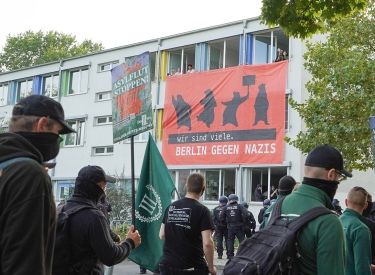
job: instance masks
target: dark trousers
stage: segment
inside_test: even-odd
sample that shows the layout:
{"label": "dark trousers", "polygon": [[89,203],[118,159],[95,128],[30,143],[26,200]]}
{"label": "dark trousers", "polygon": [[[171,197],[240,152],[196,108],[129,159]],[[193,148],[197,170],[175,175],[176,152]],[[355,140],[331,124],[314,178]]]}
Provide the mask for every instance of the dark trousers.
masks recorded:
{"label": "dark trousers", "polygon": [[193,268],[189,269],[180,269],[171,267],[163,264],[159,264],[160,274],[163,275],[207,275],[209,274],[208,267],[204,268],[196,269]]}
{"label": "dark trousers", "polygon": [[[218,226],[215,231],[216,235],[217,246],[217,250],[218,256],[222,256],[224,251],[223,240],[224,238],[226,250],[227,249],[228,249],[228,243],[227,245],[228,237],[228,228],[226,227],[220,227]],[[228,254],[228,250],[227,251],[227,256]]]}
{"label": "dark trousers", "polygon": [[246,238],[250,238],[252,235],[251,228],[248,226],[244,226],[244,232],[246,236]]}
{"label": "dark trousers", "polygon": [[244,232],[243,227],[242,225],[238,226],[233,226],[229,225],[228,228],[228,240],[227,244],[228,244],[227,250],[229,258],[234,256],[234,245],[235,237],[237,237],[240,243],[245,239],[245,236]]}

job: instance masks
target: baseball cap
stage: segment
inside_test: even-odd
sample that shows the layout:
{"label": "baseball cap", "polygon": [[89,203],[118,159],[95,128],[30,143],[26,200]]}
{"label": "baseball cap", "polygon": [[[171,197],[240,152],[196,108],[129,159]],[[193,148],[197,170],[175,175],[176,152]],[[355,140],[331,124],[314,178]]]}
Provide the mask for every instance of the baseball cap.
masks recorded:
{"label": "baseball cap", "polygon": [[261,184],[257,184],[257,187],[261,187],[262,185]]}
{"label": "baseball cap", "polygon": [[43,95],[39,95],[35,94],[36,95],[31,95],[26,97],[22,99],[14,106],[13,110],[12,115],[28,115],[44,117],[49,117],[60,122],[63,127],[59,134],[66,134],[71,133],[76,131],[68,125],[65,121],[64,116],[64,111],[60,103],[48,97]]}
{"label": "baseball cap", "polygon": [[84,167],[79,171],[78,176],[82,179],[84,179],[96,184],[102,181],[113,183],[117,182],[116,181],[116,178],[106,175],[104,171],[101,167],[97,166],[91,166],[89,165]]}
{"label": "baseball cap", "polygon": [[296,182],[294,178],[288,175],[284,176],[279,180],[279,186],[278,184],[280,194],[283,195],[287,195],[291,193],[293,189],[296,184]]}
{"label": "baseball cap", "polygon": [[263,204],[264,206],[269,205],[271,205],[271,201],[269,199],[265,199],[263,202]]}
{"label": "baseball cap", "polygon": [[334,169],[341,172],[343,174],[348,177],[352,177],[352,174],[344,168],[343,163],[343,158],[341,153],[335,148],[327,144],[325,144],[315,148],[311,150],[307,157],[305,162],[305,166],[319,167],[327,169]]}

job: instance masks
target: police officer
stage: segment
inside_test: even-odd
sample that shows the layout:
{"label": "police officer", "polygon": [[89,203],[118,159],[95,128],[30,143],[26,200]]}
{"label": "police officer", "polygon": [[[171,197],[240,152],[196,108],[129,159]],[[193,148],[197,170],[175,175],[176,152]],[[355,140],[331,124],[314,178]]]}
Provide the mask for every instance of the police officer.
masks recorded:
{"label": "police officer", "polygon": [[271,203],[269,199],[265,199],[263,202],[263,207],[260,211],[258,215],[258,221],[260,225],[263,222],[265,213],[268,208],[270,207]]}
{"label": "police officer", "polygon": [[248,215],[246,219],[245,218],[244,228],[244,232],[247,238],[251,237],[254,232],[255,234],[256,223],[255,219],[252,213],[248,209],[248,205],[246,201],[242,201],[244,202],[241,202],[241,205],[245,207],[248,212]]}
{"label": "police officer", "polygon": [[227,250],[228,256],[228,260],[234,256],[234,245],[235,237],[237,237],[240,243],[245,239],[244,229],[243,227],[248,214],[246,209],[242,205],[237,203],[238,199],[238,195],[232,194],[228,196],[229,204],[224,207],[222,212],[220,216],[220,221],[224,222],[225,221],[227,222],[228,232]]}
{"label": "police officer", "polygon": [[[227,226],[226,221],[220,221],[220,215],[224,207],[225,206],[226,206],[228,202],[228,198],[225,196],[221,196],[219,199],[219,206],[216,206],[213,211],[214,222],[215,226],[215,231],[217,243],[217,247],[218,259],[222,259],[224,247],[223,246],[223,237],[225,240],[225,245],[227,249],[228,249],[227,243],[228,237],[228,230]],[[227,257],[228,255],[228,250],[227,251]]]}

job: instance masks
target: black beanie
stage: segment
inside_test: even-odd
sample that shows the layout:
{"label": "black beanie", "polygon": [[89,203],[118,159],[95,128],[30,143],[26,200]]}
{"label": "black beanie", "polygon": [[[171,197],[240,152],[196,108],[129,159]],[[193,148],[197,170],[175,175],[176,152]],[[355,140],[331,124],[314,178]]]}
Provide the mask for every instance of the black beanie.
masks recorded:
{"label": "black beanie", "polygon": [[288,175],[286,175],[281,178],[279,182],[279,194],[282,195],[289,195],[292,191],[294,187],[296,184],[296,182],[294,178]]}

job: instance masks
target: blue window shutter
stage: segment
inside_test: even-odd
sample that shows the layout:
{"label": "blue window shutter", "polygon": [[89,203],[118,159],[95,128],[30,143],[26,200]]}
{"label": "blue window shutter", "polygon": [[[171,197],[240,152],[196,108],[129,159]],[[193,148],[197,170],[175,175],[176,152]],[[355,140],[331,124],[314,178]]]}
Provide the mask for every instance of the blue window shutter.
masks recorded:
{"label": "blue window shutter", "polygon": [[12,105],[16,104],[16,101],[17,97],[16,92],[17,82],[15,81],[10,81],[8,85],[8,94],[7,105]]}
{"label": "blue window shutter", "polygon": [[32,94],[41,94],[42,77],[40,76],[34,76],[33,79]]}
{"label": "blue window shutter", "polygon": [[247,34],[247,41],[246,46],[247,44],[246,55],[246,63],[249,64],[254,64],[252,63],[253,61],[253,34]]}

